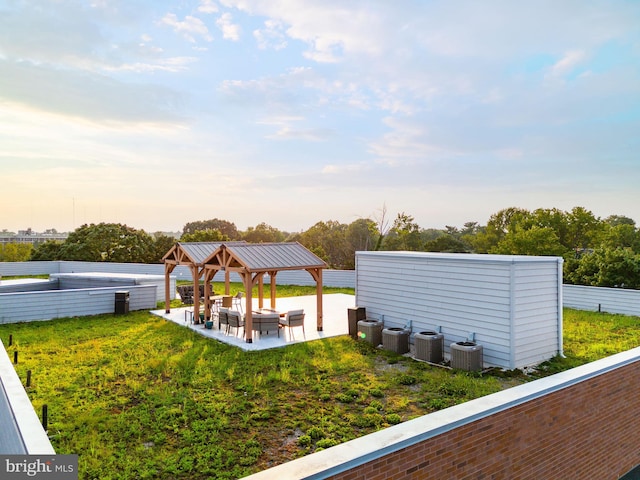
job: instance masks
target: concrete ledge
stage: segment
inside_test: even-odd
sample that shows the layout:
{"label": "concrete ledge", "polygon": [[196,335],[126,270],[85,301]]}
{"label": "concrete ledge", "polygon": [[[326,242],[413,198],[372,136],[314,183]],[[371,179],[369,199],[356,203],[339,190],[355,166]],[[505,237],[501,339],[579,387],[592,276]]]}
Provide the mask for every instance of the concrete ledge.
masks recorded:
{"label": "concrete ledge", "polygon": [[11,444],[12,452],[0,452],[15,454],[21,453],[28,454],[56,454],[45,431],[9,358],[4,345],[0,343],[0,386],[6,395],[8,405],[4,405],[9,411],[0,411],[3,428],[12,417],[15,423],[11,422],[11,431],[7,437]]}

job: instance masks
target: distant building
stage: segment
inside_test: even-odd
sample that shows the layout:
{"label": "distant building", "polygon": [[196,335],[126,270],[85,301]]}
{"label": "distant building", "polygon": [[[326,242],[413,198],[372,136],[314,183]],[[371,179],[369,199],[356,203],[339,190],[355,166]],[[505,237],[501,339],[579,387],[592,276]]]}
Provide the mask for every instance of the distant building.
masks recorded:
{"label": "distant building", "polygon": [[68,237],[68,233],[60,233],[53,229],[49,229],[42,233],[35,232],[30,229],[18,231],[18,234],[6,231],[0,232],[0,245],[3,245],[13,243],[31,244],[35,245],[51,240],[65,241]]}

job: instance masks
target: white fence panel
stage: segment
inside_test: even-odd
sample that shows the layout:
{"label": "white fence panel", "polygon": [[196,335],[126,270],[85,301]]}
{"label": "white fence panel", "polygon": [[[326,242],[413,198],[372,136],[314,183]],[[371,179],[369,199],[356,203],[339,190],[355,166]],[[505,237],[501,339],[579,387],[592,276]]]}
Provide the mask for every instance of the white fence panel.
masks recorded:
{"label": "white fence panel", "polygon": [[574,285],[563,285],[563,305],[566,307],[582,310],[624,314],[629,315],[640,316],[640,290]]}
{"label": "white fence panel", "polygon": [[129,311],[153,309],[156,307],[156,285],[139,285],[137,286],[96,288],[68,290],[58,290],[0,294],[0,323],[12,323],[45,320],[75,316],[79,316],[114,313],[115,309],[115,292],[124,290],[129,291]]}

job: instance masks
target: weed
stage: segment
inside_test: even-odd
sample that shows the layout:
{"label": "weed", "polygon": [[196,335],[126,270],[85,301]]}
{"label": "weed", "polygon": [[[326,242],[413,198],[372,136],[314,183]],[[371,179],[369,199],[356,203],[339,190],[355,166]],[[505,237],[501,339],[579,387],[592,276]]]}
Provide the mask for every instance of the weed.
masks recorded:
{"label": "weed", "polygon": [[385,418],[386,422],[392,425],[398,424],[402,422],[402,420],[401,416],[395,413],[391,413],[393,414],[387,414]]}
{"label": "weed", "polygon": [[416,377],[406,374],[401,374],[398,378],[397,380],[399,384],[404,385],[412,385],[416,383],[417,381]]}
{"label": "weed", "polygon": [[340,442],[334,439],[328,438],[323,438],[316,443],[316,449],[317,451],[331,447],[339,444]]}

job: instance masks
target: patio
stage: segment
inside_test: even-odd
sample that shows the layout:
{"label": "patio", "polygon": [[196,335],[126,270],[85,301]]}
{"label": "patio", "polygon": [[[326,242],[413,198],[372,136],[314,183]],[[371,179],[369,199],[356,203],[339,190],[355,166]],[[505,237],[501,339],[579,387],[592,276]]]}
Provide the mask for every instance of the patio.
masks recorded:
{"label": "patio", "polygon": [[[180,325],[191,329],[199,334],[239,348],[245,351],[254,351],[282,347],[290,344],[348,334],[347,309],[355,307],[355,296],[346,294],[328,294],[323,296],[323,331],[317,331],[316,319],[317,299],[316,295],[277,298],[277,311],[282,312],[298,309],[304,309],[305,315],[305,337],[301,327],[293,327],[292,331],[287,328],[282,328],[279,335],[272,333],[260,335],[254,331],[254,339],[253,343],[247,343],[242,336],[242,327],[237,337],[233,328],[230,334],[225,334],[225,326],[222,324],[222,330],[218,330],[218,323],[216,317],[213,329],[207,329],[201,324],[194,324],[185,321],[185,312],[192,309],[188,307],[171,309],[171,313],[167,313],[163,310],[153,310],[151,313]],[[254,298],[253,304],[255,310],[258,306],[258,299]],[[292,332],[294,339],[289,338]]]}

